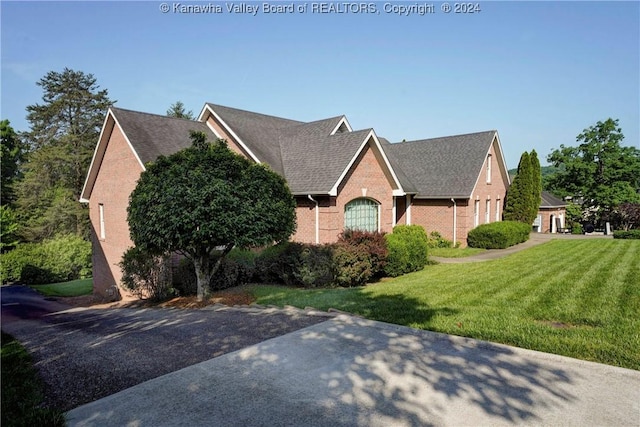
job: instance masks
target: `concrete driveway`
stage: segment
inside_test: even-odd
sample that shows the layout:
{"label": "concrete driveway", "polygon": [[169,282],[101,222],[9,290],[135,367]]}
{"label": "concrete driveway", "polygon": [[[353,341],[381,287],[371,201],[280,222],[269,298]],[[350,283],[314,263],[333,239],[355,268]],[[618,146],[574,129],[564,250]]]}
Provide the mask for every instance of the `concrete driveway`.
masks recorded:
{"label": "concrete driveway", "polygon": [[342,315],[330,320],[221,356],[155,379],[70,411],[67,415],[71,426],[370,426],[487,425],[638,426],[640,422],[640,372],[469,339],[422,331]]}
{"label": "concrete driveway", "polygon": [[42,298],[29,289],[2,288],[2,329],[18,338],[31,353],[47,385],[49,403],[68,410],[67,419],[74,426],[346,426],[501,425],[569,425],[640,426],[640,372],[474,340],[370,321],[351,316],[289,310],[221,307],[199,310],[159,309],[77,309],[54,311],[68,307]]}

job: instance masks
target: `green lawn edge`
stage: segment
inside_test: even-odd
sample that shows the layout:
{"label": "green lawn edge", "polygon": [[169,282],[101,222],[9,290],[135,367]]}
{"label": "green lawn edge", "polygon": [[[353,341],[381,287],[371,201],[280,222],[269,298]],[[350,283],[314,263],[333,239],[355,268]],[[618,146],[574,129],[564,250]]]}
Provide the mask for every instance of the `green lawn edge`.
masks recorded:
{"label": "green lawn edge", "polygon": [[321,310],[332,308],[356,314],[369,319],[489,341],[633,369],[640,369],[640,241],[604,239],[555,240],[510,255],[501,259],[477,263],[428,265],[424,270],[359,288],[309,290],[260,285],[249,288],[260,305],[311,307]]}
{"label": "green lawn edge", "polygon": [[41,285],[28,285],[33,289],[45,296],[64,297],[71,297],[87,295],[91,295],[93,291],[93,278],[88,278],[86,279],[81,279],[65,282]]}

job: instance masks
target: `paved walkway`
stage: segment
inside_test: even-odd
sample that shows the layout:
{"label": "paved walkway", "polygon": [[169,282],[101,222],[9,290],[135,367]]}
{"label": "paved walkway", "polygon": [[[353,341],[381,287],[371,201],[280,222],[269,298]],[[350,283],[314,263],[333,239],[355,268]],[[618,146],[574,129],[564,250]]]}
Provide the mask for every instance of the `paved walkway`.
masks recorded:
{"label": "paved walkway", "polygon": [[638,426],[640,422],[640,372],[495,344],[340,315],[333,319],[227,354],[152,380],[68,412],[67,419],[71,426],[366,426],[422,426],[487,425]]}
{"label": "paved walkway", "polygon": [[554,239],[595,239],[599,238],[609,239],[613,236],[593,235],[581,235],[559,234],[531,233],[529,241],[504,249],[496,249],[488,250],[479,254],[467,257],[459,258],[429,257],[429,259],[441,263],[458,263],[481,262],[502,258],[513,253],[535,246],[545,243]]}

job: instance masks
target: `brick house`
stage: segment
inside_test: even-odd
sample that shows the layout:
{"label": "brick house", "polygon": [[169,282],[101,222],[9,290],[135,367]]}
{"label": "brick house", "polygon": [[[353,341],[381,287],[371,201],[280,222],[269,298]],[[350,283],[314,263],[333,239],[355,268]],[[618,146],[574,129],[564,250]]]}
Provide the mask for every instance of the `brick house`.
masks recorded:
{"label": "brick house", "polygon": [[94,293],[104,299],[118,299],[121,273],[117,265],[126,249],[132,245],[125,215],[129,196],[146,164],[161,155],[168,155],[190,145],[189,131],[203,131],[211,139],[224,138],[232,150],[257,162],[265,163],[285,178],[297,202],[297,230],[291,240],[310,243],[332,243],[345,228],[353,228],[390,232],[396,224],[420,224],[429,232],[438,230],[445,238],[465,244],[468,231],[480,224],[501,220],[503,203],[509,179],[497,131],[492,131],[391,144],[371,129],[353,131],[345,115],[311,122],[301,122],[207,103],[195,121],[114,108],[108,110],[80,200],[89,204],[92,230]]}
{"label": "brick house", "polygon": [[567,203],[548,192],[542,190],[541,198],[541,202],[536,220],[534,221],[533,228],[534,232],[549,233],[566,232],[566,209]]}

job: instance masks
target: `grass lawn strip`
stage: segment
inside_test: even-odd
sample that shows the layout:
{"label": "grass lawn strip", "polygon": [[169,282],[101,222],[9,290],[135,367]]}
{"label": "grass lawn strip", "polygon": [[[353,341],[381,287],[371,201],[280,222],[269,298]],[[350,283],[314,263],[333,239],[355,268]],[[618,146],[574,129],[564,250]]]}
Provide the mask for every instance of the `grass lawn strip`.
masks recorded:
{"label": "grass lawn strip", "polygon": [[1,423],[2,427],[11,426],[65,426],[64,414],[60,411],[42,407],[42,385],[32,364],[31,358],[25,349],[11,336],[3,332],[1,339]]}
{"label": "grass lawn strip", "polygon": [[305,290],[258,286],[252,289],[260,304],[290,305],[301,307],[310,306],[325,310],[332,307],[373,319],[413,327],[492,341],[640,370],[640,261],[640,242],[630,240],[586,239],[582,240],[555,240],[497,260],[470,264],[443,264],[428,266],[425,270],[364,287],[351,289]]}
{"label": "grass lawn strip", "polygon": [[46,296],[65,297],[73,297],[93,294],[93,281],[91,277],[87,279],[82,279],[66,282],[42,285],[30,285],[33,289]]}

